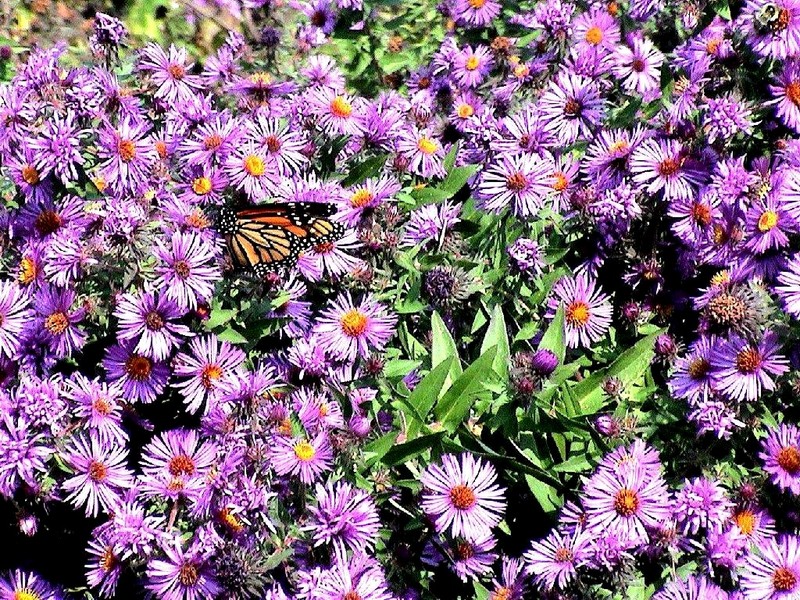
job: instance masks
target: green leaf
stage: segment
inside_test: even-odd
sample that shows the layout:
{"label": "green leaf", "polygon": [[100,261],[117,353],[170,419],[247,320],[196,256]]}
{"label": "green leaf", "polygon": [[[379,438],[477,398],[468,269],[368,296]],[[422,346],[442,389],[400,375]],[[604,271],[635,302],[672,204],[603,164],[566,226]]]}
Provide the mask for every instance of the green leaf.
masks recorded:
{"label": "green leaf", "polygon": [[426,423],[428,415],[436,402],[448,376],[454,357],[449,357],[434,368],[418,383],[407,399],[400,400],[412,410],[412,420],[408,424],[407,435],[409,440],[415,438]]}
{"label": "green leaf", "polygon": [[493,369],[501,378],[506,379],[508,375],[510,356],[510,350],[506,325],[502,307],[499,303],[493,309],[488,328],[484,337],[480,350],[483,355],[490,347],[497,347],[497,352],[493,364]]}
{"label": "green leaf", "polygon": [[226,341],[233,344],[248,344],[248,339],[243,335],[232,327],[227,327],[221,332],[217,336],[219,340]]}
{"label": "green leaf", "polygon": [[345,187],[361,183],[365,180],[378,174],[386,162],[388,155],[385,154],[369,158],[359,163],[351,168],[346,178],[341,181],[341,185]]}
{"label": "green leaf", "polygon": [[465,370],[445,393],[436,405],[434,412],[435,417],[445,430],[452,432],[467,418],[476,396],[484,390],[486,382],[493,378],[493,362],[497,354],[497,346],[493,346],[484,353]]}
{"label": "green leaf", "polygon": [[393,466],[405,463],[412,458],[432,448],[442,437],[443,433],[436,433],[423,436],[402,444],[396,445],[388,451],[384,457],[382,462],[389,466]]}
{"label": "green leaf", "polygon": [[566,344],[564,330],[564,308],[562,303],[558,308],[554,317],[544,334],[538,346],[538,349],[548,349],[555,353],[559,359],[559,363],[563,363],[566,352]]}
{"label": "green leaf", "polygon": [[444,167],[446,174],[452,171],[455,165],[455,161],[457,156],[459,145],[458,143],[455,143],[444,159]]}
{"label": "green leaf", "polygon": [[454,195],[466,184],[469,179],[478,169],[478,165],[465,165],[463,166],[453,168],[439,186],[439,189],[449,194],[448,198]]}
{"label": "green leaf", "polygon": [[444,389],[447,389],[452,382],[462,373],[462,369],[457,350],[456,344],[451,334],[438,313],[434,312],[431,317],[432,337],[431,364],[434,368],[448,358],[452,357],[451,367],[447,378],[444,384]]}

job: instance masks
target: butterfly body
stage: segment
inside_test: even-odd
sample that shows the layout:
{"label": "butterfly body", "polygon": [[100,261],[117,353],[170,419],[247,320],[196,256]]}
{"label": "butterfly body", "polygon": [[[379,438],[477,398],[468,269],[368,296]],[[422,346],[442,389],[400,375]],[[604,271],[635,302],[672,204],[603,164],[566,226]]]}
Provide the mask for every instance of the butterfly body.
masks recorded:
{"label": "butterfly body", "polygon": [[218,221],[218,231],[225,236],[230,254],[236,267],[250,271],[259,277],[278,269],[293,266],[301,252],[320,243],[334,241],[344,234],[343,226],[329,218],[335,213],[335,205],[327,203],[294,202],[290,203],[272,203],[236,211],[228,208],[221,209]]}

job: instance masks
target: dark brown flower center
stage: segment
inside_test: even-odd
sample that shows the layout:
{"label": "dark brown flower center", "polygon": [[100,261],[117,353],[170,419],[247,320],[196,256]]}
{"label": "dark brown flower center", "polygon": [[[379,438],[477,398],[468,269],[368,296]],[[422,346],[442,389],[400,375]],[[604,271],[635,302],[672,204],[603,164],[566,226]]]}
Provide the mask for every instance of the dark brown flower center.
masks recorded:
{"label": "dark brown flower center", "polygon": [[658,170],[659,174],[665,177],[669,177],[675,175],[679,171],[680,165],[678,161],[671,158],[667,158],[658,165]]}
{"label": "dark brown flower center", "polygon": [[195,586],[199,579],[199,573],[196,565],[190,562],[186,562],[181,567],[178,574],[178,580],[181,585],[188,587]]}
{"label": "dark brown flower center", "polygon": [[265,140],[268,151],[272,153],[278,152],[281,148],[282,145],[280,139],[274,135],[270,135]]}
{"label": "dark brown flower center", "polygon": [[98,482],[103,480],[107,477],[108,471],[107,467],[99,461],[93,460],[90,464],[88,473],[90,478],[94,481]]}
{"label": "dark brown flower center", "polygon": [[38,184],[40,180],[39,173],[37,169],[31,165],[26,165],[22,168],[21,173],[22,178],[28,185],[34,185]]}
{"label": "dark brown flower center", "polygon": [[183,260],[178,260],[180,261],[176,261],[173,268],[176,275],[182,279],[186,279],[190,274],[191,270],[189,265],[187,261]]}
{"label": "dark brown flower center", "polygon": [[517,172],[507,176],[506,180],[507,188],[512,191],[517,192],[524,190],[528,184],[528,182],[524,174],[520,172]]}
{"label": "dark brown flower center", "polygon": [[772,581],[774,591],[783,592],[791,591],[795,589],[797,582],[797,577],[791,570],[785,567],[780,567],[773,572]]}
{"label": "dark brown flower center", "polygon": [[634,72],[640,73],[644,71],[646,66],[644,61],[639,58],[635,58],[632,62],[631,67]]}
{"label": "dark brown flower center", "polygon": [[133,355],[127,359],[125,366],[126,372],[131,379],[138,381],[142,381],[148,379],[151,373],[152,367],[152,363],[148,358],[138,355]]}
{"label": "dark brown flower center", "polygon": [[164,324],[164,320],[160,314],[156,311],[152,311],[147,314],[145,319],[145,323],[148,328],[153,331],[158,331],[163,328]]}
{"label": "dark brown flower center", "polygon": [[696,358],[688,366],[687,372],[691,379],[695,380],[695,381],[704,379],[710,370],[710,365],[709,361],[703,358]]}
{"label": "dark brown flower center", "polygon": [[739,352],[736,357],[736,362],[737,370],[742,373],[749,374],[755,373],[762,364],[763,358],[760,352],[756,348],[748,347]]}
{"label": "dark brown flower center", "polygon": [[563,109],[563,113],[568,116],[575,116],[579,114],[581,110],[581,105],[579,101],[575,99],[571,98],[566,103]]}
{"label": "dark brown flower center", "polygon": [[37,217],[34,223],[34,227],[41,236],[45,236],[55,232],[62,226],[62,219],[54,210],[43,210]]}
{"label": "dark brown flower center", "polygon": [[458,560],[467,560],[471,558],[475,555],[475,550],[471,543],[462,539],[455,544],[455,555]]}

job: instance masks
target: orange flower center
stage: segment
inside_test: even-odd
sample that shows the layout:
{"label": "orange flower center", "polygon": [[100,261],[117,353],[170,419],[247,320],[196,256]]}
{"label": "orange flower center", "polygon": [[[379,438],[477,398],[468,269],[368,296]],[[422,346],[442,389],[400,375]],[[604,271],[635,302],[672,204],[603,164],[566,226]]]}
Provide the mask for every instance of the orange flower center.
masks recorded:
{"label": "orange flower center", "polygon": [[463,510],[467,510],[476,504],[476,497],[472,489],[464,485],[457,485],[450,490],[449,495],[451,502],[456,509]]}
{"label": "orange flower center", "polygon": [[342,600],[363,600],[361,595],[357,592],[354,590],[350,590],[344,595]]}
{"label": "orange flower center", "polygon": [[482,8],[485,4],[485,0],[468,0],[468,4],[474,9],[478,9]]}
{"label": "orange flower center", "polygon": [[213,133],[204,138],[203,142],[203,146],[205,150],[215,150],[219,148],[222,144],[224,140],[218,133]]}
{"label": "orange flower center", "polygon": [[177,64],[172,64],[168,67],[168,71],[172,78],[176,80],[181,80],[185,77],[186,71],[183,65]]}
{"label": "orange flower center", "polygon": [[780,467],[784,470],[793,475],[797,474],[800,470],[800,452],[795,446],[787,446],[789,447],[784,447],[778,452],[777,461]]}
{"label": "orange flower center", "polygon": [[800,80],[794,80],[789,83],[786,87],[785,92],[786,96],[791,102],[797,106],[800,106]]}
{"label": "orange flower center", "polygon": [[330,102],[330,110],[333,115],[340,118],[347,118],[351,116],[352,112],[352,106],[348,100],[341,96],[337,96]]}
{"label": "orange flower center", "polygon": [[114,569],[118,564],[118,560],[116,556],[113,551],[113,547],[109,545],[105,547],[103,554],[99,561],[99,565],[102,570],[107,573]]}
{"label": "orange flower center", "polygon": [[155,142],[155,147],[158,154],[161,159],[165,159],[168,153],[167,150],[167,146],[165,142],[161,140]]}
{"label": "orange flower center", "polygon": [[31,165],[26,165],[22,168],[21,173],[22,178],[28,185],[36,185],[40,180],[39,173],[37,169]]}
{"label": "orange flower center", "polygon": [[66,314],[60,310],[50,315],[45,319],[44,326],[47,331],[54,335],[60,335],[69,327],[69,320]]}
{"label": "orange flower center", "polygon": [[669,177],[677,173],[680,167],[679,162],[671,158],[667,158],[661,162],[658,166],[658,171],[661,175],[665,177]]}
{"label": "orange flower center", "polygon": [[568,548],[563,547],[559,547],[556,551],[554,557],[557,562],[571,562],[573,559],[573,555],[572,551]]}
{"label": "orange flower center", "polygon": [[107,477],[108,471],[107,467],[98,461],[94,460],[90,463],[88,475],[94,481],[102,481]]}
{"label": "orange flower center", "polygon": [[785,592],[794,590],[797,583],[797,577],[791,570],[785,567],[780,567],[773,572],[772,580],[774,591]]}
{"label": "orange flower center", "polygon": [[592,45],[598,45],[603,39],[603,33],[601,29],[597,26],[593,26],[586,31],[585,38],[586,42]]}
{"label": "orange flower center", "polygon": [[195,586],[199,579],[199,573],[196,565],[190,562],[182,564],[178,574],[178,581],[182,586],[191,587]]}
{"label": "orange flower center", "polygon": [[263,175],[265,171],[265,164],[262,158],[256,155],[251,154],[244,159],[243,166],[246,173],[254,177],[259,177]]}
{"label": "orange flower center", "polygon": [[332,252],[335,248],[335,243],[328,241],[315,245],[313,249],[315,253],[320,254],[328,254]]}
{"label": "orange flower center", "polygon": [[629,517],[635,514],[638,510],[640,502],[639,498],[636,492],[626,488],[624,488],[617,492],[614,502],[614,507],[618,515],[625,517]]}
{"label": "orange flower center", "polygon": [[351,309],[340,318],[340,324],[343,332],[350,337],[357,337],[363,334],[367,328],[368,320],[367,316],[355,309]]}
{"label": "orange flower center", "polygon": [[691,216],[695,222],[697,224],[706,228],[711,222],[711,207],[703,203],[695,202],[691,208]]}
{"label": "orange flower center", "polygon": [[512,590],[506,587],[499,587],[490,594],[489,600],[508,600],[511,598]]}
{"label": "orange flower center", "polygon": [[744,534],[748,536],[754,532],[756,527],[756,515],[747,509],[734,513],[732,518],[734,522],[742,532]]}
{"label": "orange flower center", "polygon": [[575,99],[568,99],[564,106],[563,113],[568,116],[574,116],[579,114],[581,109],[581,104]]}
{"label": "orange flower center", "polygon": [[107,415],[111,413],[111,405],[104,397],[100,397],[93,400],[92,407],[93,411],[100,415]]}
{"label": "orange flower center", "polygon": [[585,302],[579,301],[575,301],[568,305],[565,312],[565,319],[570,325],[577,326],[585,326],[590,317],[590,307]]}
{"label": "orange flower center", "polygon": [[204,388],[208,390],[212,389],[215,381],[219,380],[223,374],[223,370],[217,365],[211,364],[204,367],[201,376],[201,382]]}
{"label": "orange flower center", "polygon": [[197,469],[192,458],[185,454],[181,454],[171,458],[168,464],[168,470],[171,475],[175,477],[186,475],[193,475]]}
{"label": "orange flower center", "polygon": [[739,352],[736,357],[736,365],[739,372],[748,374],[755,373],[762,364],[762,357],[760,353],[756,348],[748,347]]}
{"label": "orange flower center", "polygon": [[152,364],[149,358],[138,355],[133,355],[127,359],[125,366],[126,372],[130,378],[138,381],[142,381],[149,378],[152,368]]}
{"label": "orange flower center", "polygon": [[517,172],[507,176],[506,181],[507,189],[512,191],[517,192],[524,190],[528,184],[527,179],[524,174],[520,172]]}
{"label": "orange flower center", "polygon": [[23,285],[28,285],[34,281],[37,274],[37,270],[35,262],[29,257],[25,257],[20,260],[18,270],[19,268],[18,281]]}
{"label": "orange flower center", "polygon": [[555,180],[552,185],[553,189],[559,192],[562,192],[567,189],[569,181],[565,174],[562,172],[557,172],[552,175]]}
{"label": "orange flower center", "polygon": [[123,139],[118,140],[118,152],[121,160],[126,163],[131,161],[135,158],[136,154],[136,148],[134,142],[131,140]]}

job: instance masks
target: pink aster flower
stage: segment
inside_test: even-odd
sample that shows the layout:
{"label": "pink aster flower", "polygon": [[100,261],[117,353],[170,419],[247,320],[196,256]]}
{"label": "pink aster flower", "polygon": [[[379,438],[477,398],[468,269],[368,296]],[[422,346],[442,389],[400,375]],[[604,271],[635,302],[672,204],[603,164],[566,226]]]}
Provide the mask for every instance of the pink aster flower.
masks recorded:
{"label": "pink aster flower", "polygon": [[497,477],[493,466],[467,452],[458,457],[448,454],[441,457],[441,465],[431,463],[419,479],[425,488],[422,497],[422,509],[433,519],[438,533],[448,530],[451,536],[474,540],[491,535],[491,529],[499,523],[505,511],[505,503],[504,490],[496,484]]}
{"label": "pink aster flower", "polygon": [[333,462],[333,452],[327,434],[321,430],[314,438],[289,438],[281,436],[274,436],[270,454],[271,464],[276,473],[283,476],[290,475],[299,478],[304,484],[310,484],[318,480],[323,473],[331,470]]}
{"label": "pink aster flower", "polygon": [[771,477],[772,482],[780,488],[789,491],[795,495],[800,495],[800,430],[797,426],[785,423],[770,431],[767,437],[762,443],[762,451],[759,455],[764,469]]}
{"label": "pink aster flower", "polygon": [[177,378],[185,378],[175,386],[180,389],[189,413],[195,413],[204,405],[207,412],[218,398],[220,387],[229,384],[243,373],[241,367],[246,358],[244,352],[227,342],[218,340],[214,334],[200,338],[196,338],[189,343],[190,352],[177,355],[174,361],[174,373]]}
{"label": "pink aster flower", "polygon": [[526,570],[532,576],[535,583],[543,590],[562,589],[577,576],[577,569],[586,564],[590,555],[590,544],[591,536],[578,528],[570,534],[555,530],[545,538],[533,543],[532,547],[524,555]]}
{"label": "pink aster flower", "polygon": [[369,294],[357,305],[348,293],[339,295],[331,304],[330,308],[323,311],[314,330],[320,345],[327,353],[343,360],[353,361],[358,357],[365,358],[376,350],[381,351],[393,336],[397,318],[389,313],[386,308]]}
{"label": "pink aster flower", "polygon": [[574,277],[562,277],[553,288],[551,297],[548,306],[548,317],[553,318],[560,304],[564,306],[564,329],[566,337],[566,342],[569,347],[576,347],[580,346],[589,347],[605,335],[611,325],[612,306],[607,295],[603,293],[594,280],[585,274]]}
{"label": "pink aster flower", "polygon": [[777,538],[765,539],[758,547],[757,552],[749,553],[740,571],[740,587],[748,600],[792,600],[800,595],[800,538],[793,535],[784,535]]}
{"label": "pink aster flower", "polygon": [[74,476],[67,479],[62,485],[63,489],[68,492],[67,500],[77,507],[84,506],[87,516],[97,517],[101,508],[106,512],[115,505],[125,490],[129,489],[133,483],[133,474],[127,467],[127,450],[125,446],[116,446],[102,442],[94,437],[77,436],[72,438],[64,453],[65,462],[74,470]]}

